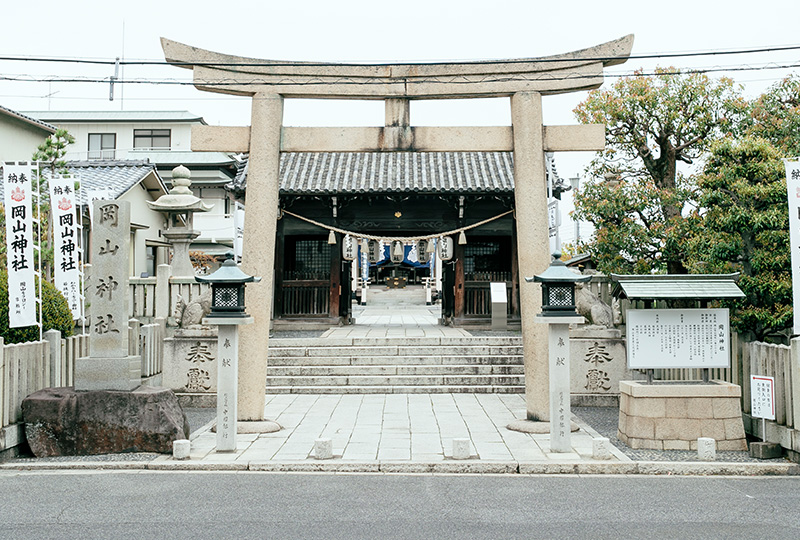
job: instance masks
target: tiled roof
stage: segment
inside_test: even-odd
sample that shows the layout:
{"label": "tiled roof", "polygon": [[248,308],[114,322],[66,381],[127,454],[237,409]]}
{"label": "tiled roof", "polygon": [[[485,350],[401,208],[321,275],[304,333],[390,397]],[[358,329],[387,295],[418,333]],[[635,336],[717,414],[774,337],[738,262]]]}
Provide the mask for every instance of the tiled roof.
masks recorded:
{"label": "tiled roof", "polygon": [[740,298],[745,296],[736,283],[740,276],[735,274],[644,275],[623,275],[611,274],[611,279],[615,282],[612,293],[615,297],[632,299],[701,299]]}
{"label": "tiled roof", "polygon": [[[401,192],[420,193],[512,193],[514,188],[513,173],[513,154],[509,152],[289,152],[281,154],[280,169],[281,194],[344,194]],[[235,190],[246,189],[247,161],[240,165],[236,177],[229,187]]]}
{"label": "tiled roof", "polygon": [[56,131],[56,126],[50,124],[28,115],[21,113],[0,105],[0,112],[36,126],[52,133]]}
{"label": "tiled roof", "polygon": [[[82,162],[68,162],[66,167],[69,173],[79,177],[81,188],[79,192],[79,204],[87,204],[86,194],[88,190],[97,190],[106,189],[111,190],[112,195],[117,198],[135,186],[151,173],[155,171],[155,165],[141,161],[84,161]],[[42,168],[42,173],[45,178],[50,178],[50,173],[49,169]],[[2,182],[0,182],[0,200],[2,200]]]}

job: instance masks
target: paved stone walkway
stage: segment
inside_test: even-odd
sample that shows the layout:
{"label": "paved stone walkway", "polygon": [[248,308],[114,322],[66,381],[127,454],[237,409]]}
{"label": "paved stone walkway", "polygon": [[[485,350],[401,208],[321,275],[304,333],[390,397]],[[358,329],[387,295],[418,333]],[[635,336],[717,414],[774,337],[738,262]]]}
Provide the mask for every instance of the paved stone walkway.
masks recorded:
{"label": "paved stone walkway", "polygon": [[[530,462],[555,460],[560,462],[586,460],[592,458],[592,439],[597,434],[586,425],[572,435],[573,452],[551,454],[549,447],[549,434],[526,434],[506,429],[508,423],[525,417],[524,396],[513,394],[481,394],[297,395],[267,395],[265,416],[276,421],[284,428],[280,431],[268,434],[241,434],[237,436],[237,452],[233,454],[215,453],[215,434],[209,430],[201,431],[192,442],[191,459],[205,461],[275,461],[292,462],[313,459],[314,441],[319,438],[332,438],[335,460],[362,462],[398,462],[435,463],[452,459],[453,438],[468,438],[471,445],[471,459],[485,461]],[[614,449],[614,460],[629,461],[622,453]]]}

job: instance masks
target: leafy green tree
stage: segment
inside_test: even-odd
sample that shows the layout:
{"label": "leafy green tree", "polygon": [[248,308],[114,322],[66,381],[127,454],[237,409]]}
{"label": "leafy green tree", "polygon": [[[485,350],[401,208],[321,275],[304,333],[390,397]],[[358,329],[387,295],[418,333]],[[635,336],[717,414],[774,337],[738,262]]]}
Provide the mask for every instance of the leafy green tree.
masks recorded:
{"label": "leafy green tree", "polygon": [[690,243],[689,265],[692,271],[702,273],[721,273],[742,272],[739,284],[747,298],[726,303],[732,308],[731,325],[740,332],[751,333],[758,341],[787,329],[792,323],[792,292],[788,208],[782,152],[765,140],[749,137],[738,139],[729,137],[713,145],[703,172],[697,179],[703,216],[702,223]]}
{"label": "leafy green tree", "polygon": [[673,68],[658,69],[655,76],[643,76],[640,72],[633,76],[619,79],[611,88],[595,90],[574,111],[580,122],[606,124],[606,148],[592,162],[587,170],[590,180],[576,196],[576,216],[592,223],[596,229],[595,238],[587,247],[602,272],[645,273],[653,272],[686,273],[686,240],[696,223],[696,217],[686,217],[695,203],[693,181],[679,172],[679,163],[692,164],[731,123],[731,115],[742,110],[742,98],[729,79],[713,80],[701,73],[682,74]]}
{"label": "leafy green tree", "polygon": [[800,155],[800,76],[793,75],[778,82],[750,104],[747,116],[742,123],[742,129],[747,135],[764,138],[793,157]]}
{"label": "leafy green tree", "polygon": [[[50,282],[42,281],[42,304],[43,332],[52,329],[58,329],[64,338],[73,335],[74,325],[71,311],[67,301],[61,292]],[[37,326],[32,326],[17,328],[9,328],[8,299],[8,276],[6,270],[0,270],[0,336],[4,338],[6,343],[19,343],[39,340],[39,332]]]}

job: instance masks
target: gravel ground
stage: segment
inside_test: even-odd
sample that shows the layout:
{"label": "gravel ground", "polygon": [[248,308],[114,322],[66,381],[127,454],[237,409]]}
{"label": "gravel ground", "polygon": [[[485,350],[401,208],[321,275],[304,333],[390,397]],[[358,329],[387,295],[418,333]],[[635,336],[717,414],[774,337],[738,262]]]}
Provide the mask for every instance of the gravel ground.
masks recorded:
{"label": "gravel ground", "polygon": [[[617,438],[619,411],[617,407],[573,407],[572,412],[579,418],[603,436],[608,438],[611,443],[631,459],[638,461],[700,461],[696,451],[670,450],[666,451],[642,449],[632,449]],[[785,462],[785,458],[779,458],[764,460],[753,458],[746,451],[717,451],[717,461],[732,462]]]}

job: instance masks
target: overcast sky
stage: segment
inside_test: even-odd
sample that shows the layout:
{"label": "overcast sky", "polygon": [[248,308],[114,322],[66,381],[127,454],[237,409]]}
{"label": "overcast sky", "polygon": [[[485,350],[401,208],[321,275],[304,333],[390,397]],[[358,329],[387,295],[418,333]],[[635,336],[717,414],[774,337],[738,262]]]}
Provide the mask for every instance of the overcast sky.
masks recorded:
{"label": "overcast sky", "polygon": [[[721,2],[676,0],[660,2],[606,0],[546,2],[533,0],[406,0],[391,3],[378,0],[212,1],[139,0],[134,2],[39,0],[34,3],[5,1],[0,39],[0,55],[9,56],[144,60],[164,60],[159,38],[164,37],[206,49],[264,59],[368,62],[462,60],[537,57],[591,46],[634,33],[633,55],[800,45],[800,2],[796,0],[727,1]],[[188,110],[203,117],[212,125],[248,125],[250,99],[199,92],[192,87],[143,84],[117,85],[115,102],[108,101],[108,84],[0,81],[0,104],[16,110]],[[508,99],[416,102],[412,105],[412,123],[418,125],[509,125],[510,119]],[[382,102],[324,102],[294,99],[285,103],[285,125],[383,125]],[[800,63],[800,50],[747,55],[649,60],[635,59],[607,70],[607,74],[625,74],[636,68],[672,65],[680,67],[734,67]],[[108,79],[113,73],[113,66],[0,61],[0,74],[22,80],[52,75]],[[550,124],[575,123],[572,110],[587,93],[544,98],[544,120]],[[168,66],[125,67],[124,79],[136,81],[190,80],[191,71]],[[730,73],[754,96],[790,71],[773,69]],[[569,177],[581,172],[590,155],[561,155],[557,157],[560,175]]]}

